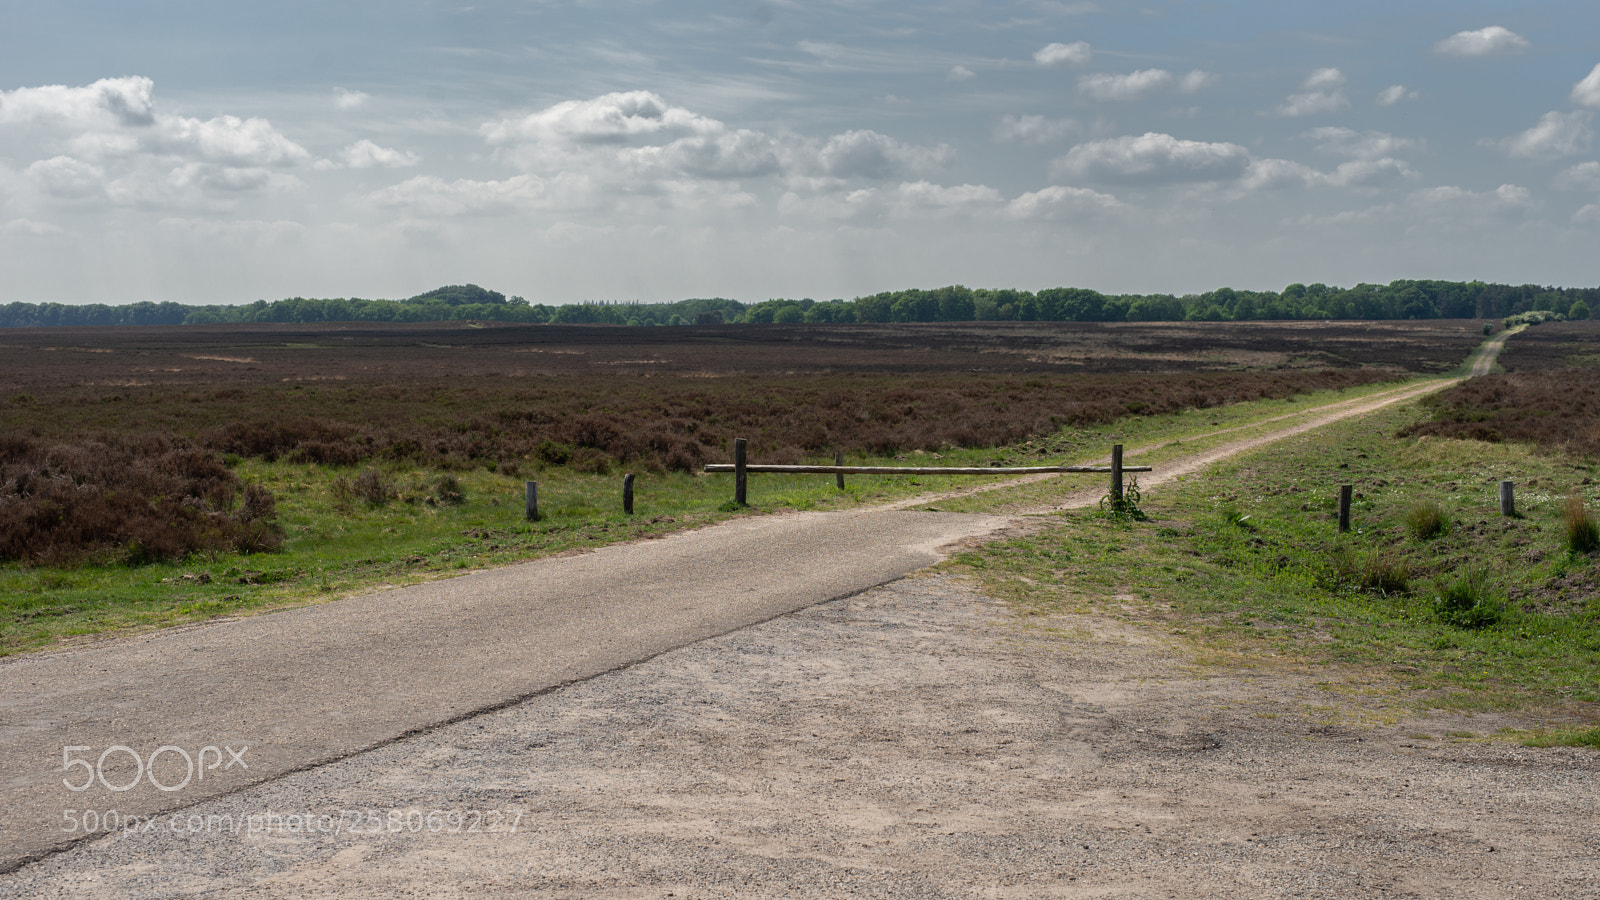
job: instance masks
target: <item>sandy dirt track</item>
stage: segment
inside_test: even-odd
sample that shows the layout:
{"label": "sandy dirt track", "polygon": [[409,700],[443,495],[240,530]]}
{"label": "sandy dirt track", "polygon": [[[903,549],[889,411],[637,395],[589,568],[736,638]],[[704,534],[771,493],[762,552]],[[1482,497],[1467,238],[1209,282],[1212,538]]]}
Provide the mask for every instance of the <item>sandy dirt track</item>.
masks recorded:
{"label": "sandy dirt track", "polygon": [[[153,831],[114,837],[0,879],[0,897],[794,897],[1600,897],[1594,848],[1600,839],[1600,762],[1592,752],[1448,741],[1447,732],[1492,724],[1443,719],[1367,729],[1325,725],[1305,713],[1337,698],[1306,674],[1212,677],[1187,666],[1182,650],[1113,618],[1070,616],[1025,624],[950,576],[915,577],[675,651],[552,694],[160,819]],[[500,812],[495,833],[450,833],[454,814]],[[334,833],[352,823],[379,834]]]}

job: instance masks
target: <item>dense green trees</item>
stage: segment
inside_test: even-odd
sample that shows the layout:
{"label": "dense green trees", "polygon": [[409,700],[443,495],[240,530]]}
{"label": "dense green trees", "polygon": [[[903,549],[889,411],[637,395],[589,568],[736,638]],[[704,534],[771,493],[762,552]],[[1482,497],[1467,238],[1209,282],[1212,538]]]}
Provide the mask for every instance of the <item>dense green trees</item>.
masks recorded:
{"label": "dense green trees", "polygon": [[309,323],[342,321],[413,322],[460,320],[667,326],[719,323],[857,323],[995,321],[1212,321],[1439,318],[1503,318],[1531,311],[1554,312],[1581,319],[1600,306],[1600,289],[1421,280],[1402,280],[1383,285],[1360,283],[1351,288],[1295,283],[1276,293],[1221,288],[1202,294],[1109,295],[1083,288],[1050,288],[1035,292],[1007,289],[972,289],[961,285],[880,293],[851,300],[776,299],[750,304],[723,298],[699,298],[667,304],[591,303],[546,306],[470,284],[447,286],[404,300],[286,298],[237,306],[189,306],[168,302],[140,302],[122,306],[13,303],[0,307],[0,327],[209,324],[251,322]]}

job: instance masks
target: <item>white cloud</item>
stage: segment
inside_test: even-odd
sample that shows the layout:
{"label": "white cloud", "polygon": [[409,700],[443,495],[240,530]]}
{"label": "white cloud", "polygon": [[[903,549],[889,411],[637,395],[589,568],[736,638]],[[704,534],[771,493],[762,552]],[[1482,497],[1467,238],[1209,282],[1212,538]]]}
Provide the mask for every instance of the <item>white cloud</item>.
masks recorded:
{"label": "white cloud", "polygon": [[1311,73],[1301,84],[1301,92],[1290,95],[1285,101],[1273,110],[1275,114],[1287,117],[1330,114],[1348,108],[1351,104],[1341,89],[1347,80],[1338,68],[1322,68]]}
{"label": "white cloud", "polygon": [[1029,145],[1040,145],[1054,142],[1077,136],[1083,132],[1082,125],[1072,118],[1050,119],[1040,115],[1028,115],[1018,116],[1006,115],[995,128],[993,135],[995,141],[1005,143],[1013,142]]}
{"label": "white cloud", "polygon": [[364,92],[346,89],[341,87],[334,87],[334,104],[335,108],[346,111],[361,108],[370,100],[370,95]]}
{"label": "white cloud", "polygon": [[904,209],[943,210],[975,209],[996,206],[1004,201],[997,189],[984,185],[965,184],[953,186],[944,186],[924,181],[901,183],[895,190],[897,205]]}
{"label": "white cloud", "polygon": [[1049,68],[1076,67],[1087,65],[1092,61],[1094,55],[1092,47],[1086,42],[1078,41],[1070,44],[1052,43],[1035,52],[1034,59],[1038,65]]}
{"label": "white cloud", "polygon": [[1024,193],[1006,204],[1004,217],[1014,220],[1048,220],[1064,218],[1080,218],[1120,210],[1125,206],[1113,196],[1083,188],[1054,185],[1034,192]]}
{"label": "white cloud", "polygon": [[1203,70],[1195,69],[1184,75],[1180,80],[1178,86],[1179,91],[1183,93],[1196,93],[1214,85],[1220,80],[1219,76]]}
{"label": "white cloud", "polygon": [[1337,68],[1328,67],[1315,70],[1301,83],[1301,89],[1305,91],[1315,91],[1341,88],[1347,81],[1346,76]]}
{"label": "white cloud", "polygon": [[1239,180],[1239,187],[1246,191],[1277,190],[1286,188],[1312,186],[1322,181],[1324,176],[1313,168],[1288,160],[1269,158],[1251,161]]}
{"label": "white cloud", "polygon": [[1573,86],[1570,95],[1571,102],[1576,105],[1600,110],[1600,64],[1596,64],[1589,74]]}
{"label": "white cloud", "polygon": [[1325,176],[1326,183],[1339,187],[1373,187],[1416,178],[1418,174],[1404,161],[1389,157],[1356,159],[1340,164],[1332,174]]}
{"label": "white cloud", "polygon": [[1527,210],[1534,206],[1531,194],[1526,188],[1517,185],[1505,184],[1492,191],[1476,192],[1454,186],[1443,186],[1416,191],[1408,197],[1408,202],[1414,207],[1434,214],[1467,213],[1496,215]]}
{"label": "white cloud", "polygon": [[1360,159],[1368,159],[1390,156],[1394,154],[1420,148],[1423,142],[1417,140],[1401,138],[1379,131],[1358,132],[1346,127],[1326,126],[1309,130],[1304,136],[1316,142],[1320,151]]}
{"label": "white cloud", "polygon": [[1517,53],[1527,49],[1532,45],[1527,39],[1501,26],[1496,25],[1473,31],[1463,31],[1437,42],[1433,48],[1434,52],[1444,55],[1467,58]]}
{"label": "white cloud", "polygon": [[421,157],[414,153],[383,147],[367,139],[362,139],[344,148],[341,152],[341,158],[347,167],[357,169],[381,167],[390,168],[400,168],[414,166],[421,162]]}
{"label": "white cloud", "polygon": [[33,162],[25,171],[26,177],[45,193],[61,198],[81,198],[103,194],[106,174],[102,168],[65,156],[57,156],[52,158]]}
{"label": "white cloud", "polygon": [[1078,79],[1077,91],[1086,98],[1098,102],[1133,101],[1170,88],[1174,82],[1173,74],[1163,69],[1145,69],[1122,75],[1102,73],[1083,76]]}
{"label": "white cloud", "polygon": [[1420,95],[1417,91],[1409,89],[1404,85],[1396,84],[1385,88],[1376,96],[1375,101],[1378,105],[1386,107],[1394,106],[1404,100],[1414,100],[1419,99]]}
{"label": "white cloud", "polygon": [[1586,204],[1574,213],[1571,219],[1574,224],[1586,225],[1587,224],[1600,224],[1600,204]]}
{"label": "white cloud", "polygon": [[589,100],[562,102],[519,119],[487,124],[481,129],[491,143],[504,143],[520,139],[572,143],[622,143],[634,139],[659,135],[707,134],[723,130],[721,123],[695,114],[681,107],[669,106],[660,96],[648,91],[615,92]]}
{"label": "white cloud", "polygon": [[267,120],[258,118],[242,119],[232,116],[222,116],[203,121],[183,117],[161,118],[158,122],[158,138],[150,143],[162,151],[226,165],[241,166],[282,166],[309,161],[310,155],[306,150],[276,131]]}
{"label": "white cloud", "polygon": [[1582,189],[1600,192],[1600,162],[1588,161],[1571,167],[1560,174],[1555,180],[1556,186],[1565,189]]}
{"label": "white cloud", "polygon": [[1053,170],[1075,177],[1104,182],[1135,184],[1149,184],[1222,181],[1235,179],[1244,174],[1250,163],[1249,153],[1244,147],[1229,143],[1212,143],[1182,140],[1167,134],[1151,132],[1141,136],[1128,136],[1079,144],[1054,163]]}
{"label": "white cloud", "polygon": [[907,145],[874,131],[856,130],[831,137],[816,156],[823,174],[841,178],[859,177],[877,179],[889,178],[906,171],[924,171],[942,167],[950,161],[952,154],[948,147],[923,148]]}
{"label": "white cloud", "polygon": [[1554,159],[1586,152],[1591,143],[1592,131],[1589,124],[1593,117],[1593,113],[1581,110],[1568,113],[1554,111],[1544,114],[1535,126],[1517,135],[1501,140],[1486,139],[1482,144],[1500,147],[1509,157],[1531,159]]}
{"label": "white cloud", "polygon": [[975,72],[965,66],[957,65],[951,68],[947,74],[947,80],[954,82],[963,82],[975,79],[977,76]]}
{"label": "white cloud", "polygon": [[103,128],[121,126],[147,126],[155,123],[152,100],[153,81],[146,77],[132,76],[100,80],[82,88],[56,85],[0,91],[0,125],[37,124],[58,125],[73,129]]}

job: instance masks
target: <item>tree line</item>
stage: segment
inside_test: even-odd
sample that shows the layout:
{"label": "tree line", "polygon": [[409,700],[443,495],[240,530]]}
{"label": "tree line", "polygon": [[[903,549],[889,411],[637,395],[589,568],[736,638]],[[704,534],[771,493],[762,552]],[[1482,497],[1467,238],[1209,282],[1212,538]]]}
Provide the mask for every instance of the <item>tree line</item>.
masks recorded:
{"label": "tree line", "polygon": [[414,322],[473,320],[550,324],[577,323],[645,326],[699,324],[953,322],[976,321],[1064,321],[1101,322],[1430,319],[1500,319],[1538,310],[1581,320],[1600,308],[1600,289],[1428,280],[1397,280],[1386,285],[1360,284],[1347,288],[1295,283],[1278,292],[1222,288],[1201,294],[1106,294],[1082,288],[1051,288],[1034,292],[1010,289],[972,289],[961,285],[887,292],[847,300],[775,299],[749,304],[725,298],[699,298],[670,303],[609,302],[543,305],[470,284],[447,286],[403,300],[297,297],[239,305],[192,305],[150,301],[123,305],[14,302],[0,307],[0,327],[22,327],[219,324],[223,323]]}

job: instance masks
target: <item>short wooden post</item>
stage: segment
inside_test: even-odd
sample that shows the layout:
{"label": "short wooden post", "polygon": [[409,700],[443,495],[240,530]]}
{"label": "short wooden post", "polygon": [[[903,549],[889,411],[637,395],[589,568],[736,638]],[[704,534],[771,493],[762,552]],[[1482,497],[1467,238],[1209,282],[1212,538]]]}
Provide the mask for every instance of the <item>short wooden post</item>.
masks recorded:
{"label": "short wooden post", "polygon": [[537,521],[541,518],[538,509],[537,481],[527,481],[525,487],[526,517],[528,521]]}
{"label": "short wooden post", "polygon": [[1339,532],[1349,532],[1351,524],[1351,505],[1353,494],[1353,485],[1346,484],[1340,486],[1338,514]]}
{"label": "short wooden post", "polygon": [[1123,445],[1117,444],[1112,447],[1111,476],[1111,491],[1110,496],[1114,508],[1120,511],[1123,500]]}
{"label": "short wooden post", "polygon": [[628,473],[624,475],[623,484],[623,510],[626,515],[634,515],[634,491],[635,473]]}
{"label": "short wooden post", "polygon": [[742,438],[736,438],[734,448],[735,482],[735,503],[739,506],[747,506],[747,480],[746,461],[747,441]]}
{"label": "short wooden post", "polygon": [[1507,517],[1512,517],[1516,516],[1514,497],[1514,482],[1509,480],[1504,480],[1499,483],[1499,497],[1500,515]]}
{"label": "short wooden post", "polygon": [[[845,478],[842,472],[836,473],[836,483],[839,490],[845,490]],[[843,466],[843,456],[842,452],[835,452],[834,462],[836,466]]]}

